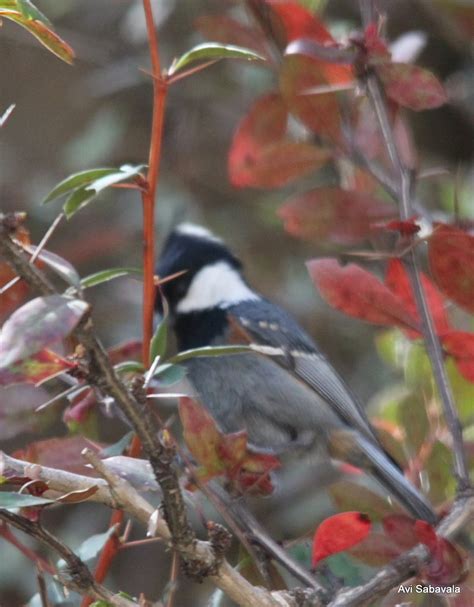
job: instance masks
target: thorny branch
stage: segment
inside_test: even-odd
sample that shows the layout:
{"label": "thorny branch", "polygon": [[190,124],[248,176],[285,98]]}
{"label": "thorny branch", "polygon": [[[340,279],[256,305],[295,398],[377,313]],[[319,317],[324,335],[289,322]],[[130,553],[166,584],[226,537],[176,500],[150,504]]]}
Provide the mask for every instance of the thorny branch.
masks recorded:
{"label": "thorny branch", "polygon": [[[141,441],[163,495],[164,518],[168,526],[173,547],[178,550],[184,567],[190,576],[200,579],[208,575],[213,582],[238,604],[244,607],[250,606],[277,607],[278,604],[270,592],[252,585],[220,557],[216,558],[211,543],[197,540],[188,522],[184,503],[177,475],[172,463],[170,448],[160,440],[158,430],[146,406],[145,395],[137,386],[133,394],[119,378],[109,360],[107,353],[95,334],[92,319],[88,316],[79,323],[73,334],[85,349],[89,358],[89,367],[88,382],[115,400],[116,404],[127,417]],[[43,273],[30,263],[23,250],[12,238],[11,218],[0,217],[0,256],[33,288],[44,296],[55,294],[55,290]]]}
{"label": "thorny branch", "polygon": [[[373,578],[363,585],[349,589],[342,589],[331,601],[327,607],[356,607],[385,594],[392,588],[415,576],[429,559],[429,552],[421,546],[417,546],[380,570]],[[117,476],[93,456],[90,460],[99,472],[109,480],[94,479],[94,483],[99,489],[88,499],[115,509],[118,505],[148,528],[150,518],[154,511],[154,507],[140,496],[130,484],[122,479],[117,480]],[[227,593],[240,605],[258,607],[294,607],[299,606],[294,594],[283,592],[270,593],[262,589],[253,587],[224,560],[218,573],[209,577],[210,581]],[[91,483],[90,477],[38,465],[34,465],[35,477],[47,482],[50,491],[61,493],[89,487]],[[453,538],[474,519],[474,496],[459,498],[449,513],[437,527],[437,534],[447,538]],[[28,474],[32,464],[12,458],[4,454],[0,460],[0,470],[10,471],[21,476]],[[164,521],[160,518],[154,534],[165,539],[169,539],[169,531]],[[306,604],[315,607],[321,607],[323,603],[320,598],[312,595]],[[206,553],[207,543],[200,541],[196,549]]]}
{"label": "thorny branch", "polygon": [[138,604],[126,598],[112,593],[104,587],[96,582],[87,566],[73,551],[40,525],[21,516],[0,508],[0,520],[22,531],[56,552],[67,563],[65,572],[58,571],[56,577],[63,586],[82,595],[89,595],[97,600],[101,600],[115,607],[134,607]]}

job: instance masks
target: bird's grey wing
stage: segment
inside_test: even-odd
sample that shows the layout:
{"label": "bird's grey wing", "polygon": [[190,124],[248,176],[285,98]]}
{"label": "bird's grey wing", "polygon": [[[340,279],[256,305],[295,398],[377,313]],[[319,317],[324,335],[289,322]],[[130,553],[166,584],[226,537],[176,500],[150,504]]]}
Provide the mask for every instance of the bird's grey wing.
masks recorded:
{"label": "bird's grey wing", "polygon": [[[231,321],[238,324],[256,346],[263,346],[261,353],[265,353],[265,348],[269,347],[268,353],[276,362],[317,393],[324,401],[328,403],[341,419],[352,428],[356,428],[364,435],[377,443],[378,441],[361,405],[342,379],[328,361],[318,350],[311,339],[290,315],[280,308],[261,299],[257,305],[238,304],[229,308],[228,313]],[[281,349],[281,355],[277,354],[277,349]]]}

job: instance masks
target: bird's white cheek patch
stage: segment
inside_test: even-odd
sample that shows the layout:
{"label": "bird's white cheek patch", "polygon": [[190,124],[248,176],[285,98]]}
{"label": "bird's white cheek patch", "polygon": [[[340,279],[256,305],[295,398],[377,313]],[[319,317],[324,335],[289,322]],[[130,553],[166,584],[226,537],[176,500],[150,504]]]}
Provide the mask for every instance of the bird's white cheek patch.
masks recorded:
{"label": "bird's white cheek patch", "polygon": [[198,272],[192,281],[186,295],[179,303],[176,310],[181,313],[187,313],[210,308],[221,305],[230,306],[244,301],[261,299],[260,297],[247,286],[239,273],[226,262],[218,262],[203,268]]}

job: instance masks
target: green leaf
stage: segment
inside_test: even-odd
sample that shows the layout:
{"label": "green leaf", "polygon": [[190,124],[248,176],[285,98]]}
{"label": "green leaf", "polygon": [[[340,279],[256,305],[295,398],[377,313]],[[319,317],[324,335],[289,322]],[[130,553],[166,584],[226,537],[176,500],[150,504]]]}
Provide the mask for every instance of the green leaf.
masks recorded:
{"label": "green leaf", "polygon": [[53,503],[54,500],[39,497],[28,494],[21,494],[14,492],[2,492],[0,494],[0,508],[3,508],[7,510],[13,510],[19,508],[49,504]]}
{"label": "green leaf", "polygon": [[115,184],[126,180],[132,177],[139,175],[147,166],[143,164],[137,165],[130,165],[126,164],[121,166],[120,169],[111,174],[98,178],[88,185],[86,189],[92,190],[97,194],[103,190]]}
{"label": "green leaf", "polygon": [[[27,30],[31,34],[44,46],[50,51],[68,64],[72,64],[75,56],[73,49],[52,30],[43,20],[33,19],[26,17],[20,10],[12,10],[9,8],[5,8],[5,2],[0,4],[0,19],[3,17],[16,23]],[[11,6],[8,2],[6,6]],[[15,2],[15,8],[18,6]]]}
{"label": "green leaf", "polygon": [[0,336],[0,368],[6,368],[19,360],[26,358],[48,346],[57,342],[64,338],[71,332],[90,306],[82,300],[69,298],[57,295],[43,297],[39,297],[29,301],[13,313],[4,324]]}
{"label": "green leaf", "polygon": [[168,360],[169,363],[179,363],[192,358],[201,357],[220,356],[252,352],[251,348],[247,346],[208,346],[187,350],[180,353]]}
{"label": "green leaf", "polygon": [[158,367],[153,376],[154,378],[158,379],[161,386],[169,386],[174,384],[180,381],[185,377],[186,373],[185,368],[179,365],[175,365],[166,363]]}
{"label": "green leaf", "polygon": [[412,449],[415,454],[418,453],[428,435],[430,428],[429,420],[427,415],[425,402],[421,394],[412,394],[401,401],[398,411],[398,415],[399,421],[405,429],[408,445]]}
{"label": "green leaf", "polygon": [[100,192],[114,184],[124,181],[139,174],[145,165],[123,165],[120,170],[116,170],[112,173],[99,178],[75,190],[69,197],[64,204],[63,209],[68,219],[69,219],[79,210],[91,202]]}
{"label": "green leaf", "polygon": [[436,441],[434,444],[425,467],[425,471],[429,479],[429,496],[435,505],[443,503],[454,496],[455,490],[455,480],[452,472],[453,466],[453,461],[452,450],[440,441]]}
{"label": "green leaf", "polygon": [[144,369],[143,364],[137,361],[125,361],[115,365],[114,368],[118,373],[143,373]]}
{"label": "green leaf", "polygon": [[67,219],[69,219],[79,210],[87,205],[95,196],[95,192],[89,190],[84,186],[74,191],[68,198],[63,206],[63,210],[66,215]]}
{"label": "green leaf", "polygon": [[135,275],[140,276],[144,273],[141,268],[129,267],[118,267],[116,268],[112,268],[100,271],[83,278],[80,282],[82,288],[88,288],[99,285],[120,277],[132,274]]}
{"label": "green leaf", "polygon": [[56,199],[71,191],[83,186],[87,185],[100,178],[117,172],[117,168],[99,168],[82,171],[71,175],[62,181],[56,186],[50,192],[43,201],[44,204]]}
{"label": "green leaf", "polygon": [[23,16],[28,19],[36,20],[41,22],[50,28],[53,28],[52,24],[46,16],[29,0],[16,0],[16,4],[20,11]]}
{"label": "green leaf", "polygon": [[265,58],[251,50],[242,47],[217,43],[207,42],[196,46],[184,54],[173,62],[169,70],[169,75],[172,75],[193,63],[199,62],[216,61],[227,58],[242,59],[250,61],[265,61]]}
{"label": "green leaf", "polygon": [[[39,253],[38,258],[48,265],[53,271],[71,285],[77,288],[80,287],[81,282],[79,275],[74,267],[69,262],[58,255],[44,249]],[[31,245],[24,245],[24,247],[29,253],[33,254],[37,251],[38,247]]]}
{"label": "green leaf", "polygon": [[166,352],[167,344],[167,337],[168,333],[167,324],[167,317],[165,316],[159,324],[152,338],[150,345],[150,360],[153,362],[157,356],[164,357]]}

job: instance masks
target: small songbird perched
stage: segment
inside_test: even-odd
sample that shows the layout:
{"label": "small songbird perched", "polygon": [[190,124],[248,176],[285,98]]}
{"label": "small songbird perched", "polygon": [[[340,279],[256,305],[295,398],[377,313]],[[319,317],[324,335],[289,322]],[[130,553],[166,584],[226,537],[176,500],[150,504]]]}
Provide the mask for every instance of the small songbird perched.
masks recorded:
{"label": "small songbird perched", "polygon": [[[258,346],[267,348],[271,356],[252,352],[190,359],[185,362],[187,377],[195,396],[206,406],[222,431],[228,433],[246,429],[249,445],[257,450],[278,455],[297,450],[314,450],[318,456],[342,460],[367,471],[414,516],[432,522],[436,521],[436,516],[426,499],[406,478],[380,444],[361,405],[312,340],[289,314],[250,288],[243,277],[241,263],[220,239],[204,228],[190,224],[181,224],[168,236],[157,269],[160,278],[184,271],[181,275],[163,285],[162,292],[169,305],[170,316],[180,350],[229,343],[235,333],[236,326]],[[162,309],[161,299],[158,295],[157,308]]]}

